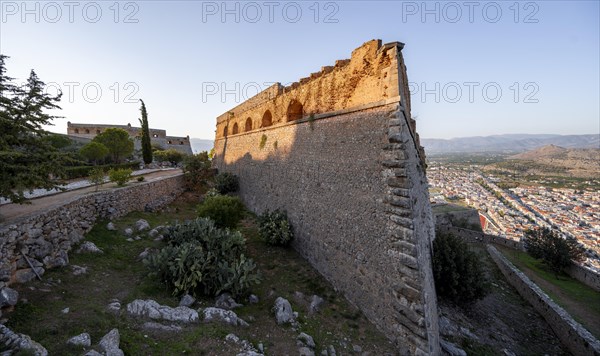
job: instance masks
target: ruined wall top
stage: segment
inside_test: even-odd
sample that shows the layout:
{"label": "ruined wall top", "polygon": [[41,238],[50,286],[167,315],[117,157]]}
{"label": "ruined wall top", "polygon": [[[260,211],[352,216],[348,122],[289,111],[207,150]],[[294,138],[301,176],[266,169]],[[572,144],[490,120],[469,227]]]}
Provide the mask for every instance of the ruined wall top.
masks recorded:
{"label": "ruined wall top", "polygon": [[253,97],[218,117],[216,139],[260,129],[325,113],[346,110],[384,101],[399,101],[405,109],[410,109],[404,63],[402,58],[401,51],[404,45],[398,41],[382,45],[381,40],[370,40],[354,50],[350,59],[339,60],[332,66],[323,66],[321,70],[286,87],[276,83]]}

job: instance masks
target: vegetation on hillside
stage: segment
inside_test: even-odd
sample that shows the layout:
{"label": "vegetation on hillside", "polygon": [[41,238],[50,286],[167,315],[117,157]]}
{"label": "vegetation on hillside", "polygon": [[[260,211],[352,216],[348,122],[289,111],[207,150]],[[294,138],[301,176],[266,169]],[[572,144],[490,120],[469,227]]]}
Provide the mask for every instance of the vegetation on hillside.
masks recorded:
{"label": "vegetation on hillside", "polygon": [[469,250],[467,244],[458,237],[451,234],[445,234],[437,232],[433,245],[433,272],[437,295],[441,298],[445,299],[457,304],[465,305],[483,297],[486,293],[486,281],[481,266],[481,262],[476,254]]}
{"label": "vegetation on hillside", "polygon": [[525,247],[527,251],[532,257],[542,260],[555,274],[558,278],[559,274],[563,273],[565,268],[571,265],[572,261],[576,261],[581,262],[584,258],[585,249],[579,243],[576,239],[567,236],[563,237],[558,231],[545,228],[530,230],[526,231],[524,237]]}

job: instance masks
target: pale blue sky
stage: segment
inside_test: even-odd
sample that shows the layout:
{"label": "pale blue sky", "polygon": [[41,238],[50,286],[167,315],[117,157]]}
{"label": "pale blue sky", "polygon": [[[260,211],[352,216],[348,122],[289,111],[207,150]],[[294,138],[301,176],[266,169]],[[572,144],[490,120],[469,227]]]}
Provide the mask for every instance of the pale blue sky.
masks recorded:
{"label": "pale blue sky", "polygon": [[[168,134],[213,139],[216,117],[273,82],[290,83],[348,56],[352,50],[370,39],[379,38],[384,42],[400,41],[406,43],[404,54],[413,91],[413,110],[421,137],[438,138],[513,133],[600,134],[599,1],[479,2],[440,2],[413,2],[387,1],[273,2],[226,2],[228,14],[222,2],[178,1],[76,2],[71,9],[62,2],[27,2],[24,10],[21,1],[2,1],[0,5],[0,52],[11,57],[7,62],[8,74],[23,81],[33,67],[44,82],[59,83],[64,93],[61,115],[66,118],[56,120],[52,131],[66,132],[66,122],[136,124],[140,105],[126,96],[145,99],[151,127],[167,129]],[[102,89],[102,96],[96,96],[96,88]],[[69,98],[69,85],[74,89]],[[457,88],[463,95],[457,98]]]}

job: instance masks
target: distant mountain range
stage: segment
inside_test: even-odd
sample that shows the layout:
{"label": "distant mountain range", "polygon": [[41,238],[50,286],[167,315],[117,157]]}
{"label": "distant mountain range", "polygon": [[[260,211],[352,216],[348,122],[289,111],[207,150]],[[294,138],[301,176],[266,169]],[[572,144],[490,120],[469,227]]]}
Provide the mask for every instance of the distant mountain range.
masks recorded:
{"label": "distant mountain range", "polygon": [[214,141],[212,140],[195,138],[191,138],[190,141],[193,153],[198,153],[204,151],[210,151],[214,146]]}
{"label": "distant mountain range", "polygon": [[454,153],[495,152],[518,153],[548,145],[554,145],[566,148],[600,148],[600,134],[582,135],[522,134],[506,134],[504,135],[481,136],[444,139],[421,139],[421,145],[425,147],[425,153]]}

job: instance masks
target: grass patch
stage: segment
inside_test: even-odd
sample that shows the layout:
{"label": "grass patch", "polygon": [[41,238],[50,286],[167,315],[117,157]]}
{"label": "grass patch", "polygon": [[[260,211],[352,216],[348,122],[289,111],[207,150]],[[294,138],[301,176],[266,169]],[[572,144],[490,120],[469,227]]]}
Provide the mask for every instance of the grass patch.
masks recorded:
{"label": "grass patch", "polygon": [[545,265],[539,260],[535,259],[523,251],[514,250],[496,246],[515,266],[521,270],[549,295],[549,297],[566,310],[579,322],[583,324],[589,331],[598,338],[600,334],[600,293],[571,277],[564,274],[557,276]]}

